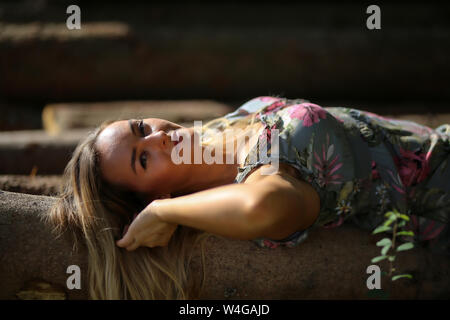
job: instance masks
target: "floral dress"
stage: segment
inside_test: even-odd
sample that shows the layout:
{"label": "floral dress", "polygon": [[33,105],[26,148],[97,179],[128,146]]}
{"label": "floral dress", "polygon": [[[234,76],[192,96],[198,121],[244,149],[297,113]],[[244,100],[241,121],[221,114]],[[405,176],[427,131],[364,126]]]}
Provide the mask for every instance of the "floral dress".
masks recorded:
{"label": "floral dress", "polygon": [[[450,208],[450,125],[446,124],[434,129],[409,121],[386,118],[372,113],[352,108],[334,107],[324,108],[301,99],[292,100],[274,97],[256,97],[224,117],[229,121],[245,117],[255,116],[254,121],[261,121],[264,127],[257,143],[249,152],[235,179],[235,183],[242,183],[248,174],[256,167],[271,162],[271,130],[278,129],[278,161],[289,164],[298,170],[303,180],[311,184],[320,197],[320,212],[316,221],[307,230],[299,230],[285,239],[277,241],[263,238],[254,240],[259,246],[273,248],[281,245],[291,247],[298,244],[306,239],[310,230],[316,227],[332,228],[340,226],[346,220],[350,219],[358,225],[367,229],[373,229],[384,221],[384,212],[395,209],[412,217],[410,224],[413,229],[421,226],[422,231],[415,234],[422,240],[433,239],[447,226]],[[267,157],[260,157],[259,149],[263,147],[267,148]]]}

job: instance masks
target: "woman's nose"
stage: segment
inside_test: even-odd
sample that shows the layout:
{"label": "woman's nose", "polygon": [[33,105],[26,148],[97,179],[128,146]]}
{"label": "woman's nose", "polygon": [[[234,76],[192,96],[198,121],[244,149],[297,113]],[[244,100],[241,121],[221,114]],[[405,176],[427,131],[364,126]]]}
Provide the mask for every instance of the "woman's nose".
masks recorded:
{"label": "woman's nose", "polygon": [[169,147],[169,145],[170,137],[164,131],[160,130],[155,132],[154,132],[147,136],[143,139],[145,146],[156,148],[154,147],[160,148],[163,150]]}

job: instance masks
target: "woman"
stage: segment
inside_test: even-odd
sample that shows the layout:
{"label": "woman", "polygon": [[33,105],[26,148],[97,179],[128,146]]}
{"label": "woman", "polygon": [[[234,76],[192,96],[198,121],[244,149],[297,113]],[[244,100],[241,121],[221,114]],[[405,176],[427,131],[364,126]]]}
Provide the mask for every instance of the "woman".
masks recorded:
{"label": "woman", "polygon": [[[374,228],[382,221],[384,212],[393,208],[421,219],[433,219],[425,234],[418,234],[422,239],[436,237],[447,223],[450,204],[450,168],[447,164],[450,151],[450,126],[445,125],[434,130],[411,122],[384,118],[371,113],[349,108],[325,108],[299,99],[295,100],[273,97],[259,97],[249,101],[233,112],[202,127],[200,138],[195,128],[185,128],[161,119],[127,120],[104,124],[78,146],[65,172],[66,185],[60,201],[53,208],[50,218],[61,232],[63,226],[71,228],[88,246],[91,296],[97,298],[192,298],[198,291],[188,275],[189,252],[209,233],[230,238],[254,240],[261,246],[274,248],[280,245],[293,246],[306,239],[309,230],[317,226],[336,227],[349,217],[363,227]],[[242,144],[246,136],[250,138],[246,149]],[[416,219],[418,226],[424,222]]]}

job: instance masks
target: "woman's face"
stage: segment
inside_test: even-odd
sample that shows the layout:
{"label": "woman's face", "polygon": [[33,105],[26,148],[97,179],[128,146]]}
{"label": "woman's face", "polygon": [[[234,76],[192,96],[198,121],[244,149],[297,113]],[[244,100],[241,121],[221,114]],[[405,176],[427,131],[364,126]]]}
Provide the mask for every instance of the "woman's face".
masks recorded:
{"label": "woman's face", "polygon": [[96,147],[100,155],[100,168],[103,178],[110,183],[127,187],[134,191],[157,197],[171,193],[177,185],[181,183],[185,166],[175,164],[171,159],[172,150],[178,142],[171,139],[171,132],[184,127],[162,119],[152,118],[140,120],[136,119],[117,121],[107,126],[97,138]]}

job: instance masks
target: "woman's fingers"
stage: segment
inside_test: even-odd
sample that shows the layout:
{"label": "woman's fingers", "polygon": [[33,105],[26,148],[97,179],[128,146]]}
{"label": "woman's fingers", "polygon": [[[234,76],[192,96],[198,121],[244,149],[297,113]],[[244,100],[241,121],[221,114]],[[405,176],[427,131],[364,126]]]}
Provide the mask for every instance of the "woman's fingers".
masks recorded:
{"label": "woman's fingers", "polygon": [[122,247],[127,247],[134,243],[135,242],[135,237],[130,234],[132,233],[127,232],[124,234],[126,235],[121,238],[123,239],[118,240],[116,243],[117,246]]}
{"label": "woman's fingers", "polygon": [[139,247],[139,243],[136,240],[136,238],[133,238],[132,243],[126,247],[127,252],[128,251],[132,251],[138,248]]}
{"label": "woman's fingers", "polygon": [[[136,242],[134,236],[133,236],[129,233],[128,232],[130,226],[128,223],[127,226],[126,224],[122,233],[122,239],[116,241],[116,245],[120,247],[126,247],[128,251],[128,247],[133,243]],[[138,214],[134,214],[133,218],[132,220],[134,221]]]}
{"label": "woman's fingers", "polygon": [[116,245],[120,247],[125,247],[127,246],[129,241],[128,241],[125,237],[121,239],[117,241],[116,240]]}
{"label": "woman's fingers", "polygon": [[140,246],[145,246],[150,248],[167,246],[172,235],[178,225],[169,224],[158,219],[158,217],[150,211],[144,211],[137,215],[134,215],[133,220],[129,226],[125,226],[121,240],[116,241],[116,245],[129,251],[135,250]]}

